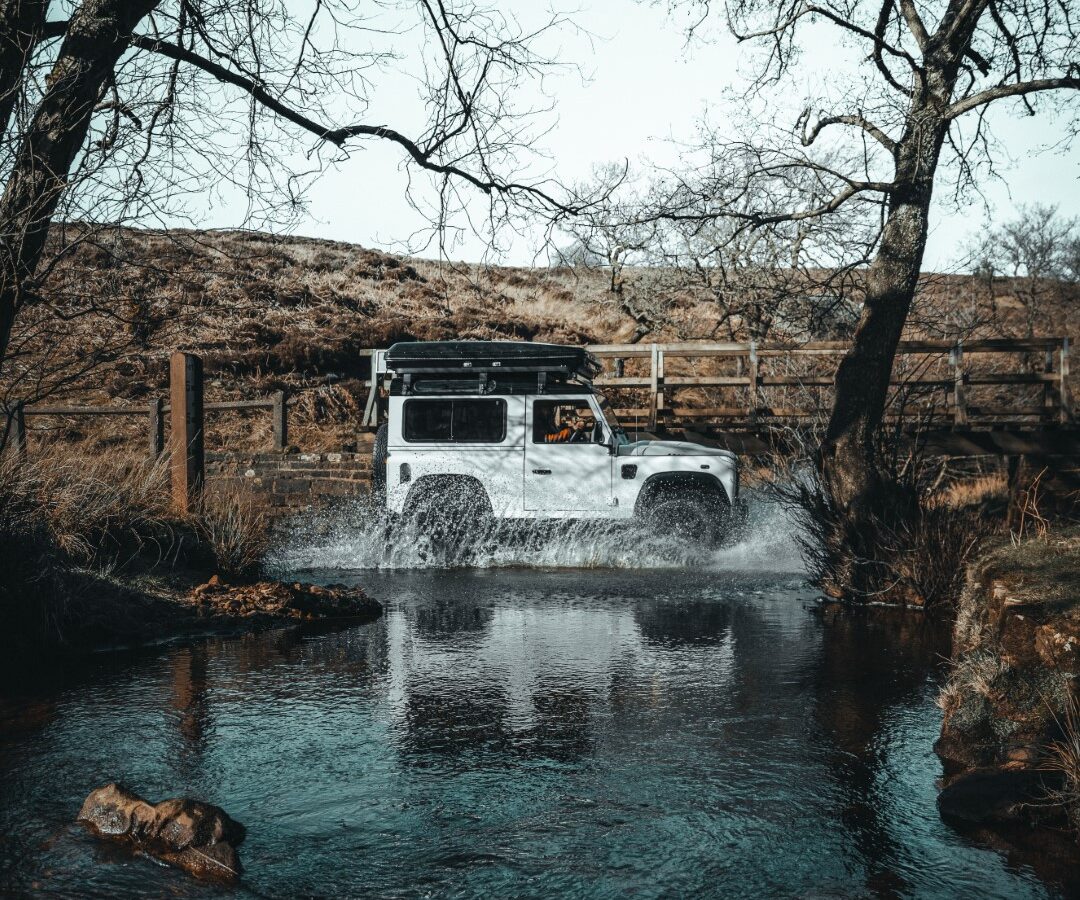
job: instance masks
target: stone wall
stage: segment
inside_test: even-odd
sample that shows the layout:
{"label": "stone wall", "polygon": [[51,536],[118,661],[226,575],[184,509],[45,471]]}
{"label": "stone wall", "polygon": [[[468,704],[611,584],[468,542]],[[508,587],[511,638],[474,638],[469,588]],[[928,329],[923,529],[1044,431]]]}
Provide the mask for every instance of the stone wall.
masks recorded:
{"label": "stone wall", "polygon": [[370,449],[360,452],[298,453],[294,452],[210,453],[206,454],[206,472],[209,489],[215,489],[242,484],[252,489],[256,497],[263,500],[270,511],[287,513],[324,505],[335,500],[366,495],[370,487],[371,461]]}

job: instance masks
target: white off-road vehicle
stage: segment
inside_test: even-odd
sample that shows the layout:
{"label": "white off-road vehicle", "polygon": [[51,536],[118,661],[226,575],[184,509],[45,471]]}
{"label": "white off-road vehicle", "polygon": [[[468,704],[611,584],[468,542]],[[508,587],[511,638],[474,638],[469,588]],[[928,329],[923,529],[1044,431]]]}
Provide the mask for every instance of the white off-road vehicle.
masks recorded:
{"label": "white off-road vehicle", "polygon": [[713,546],[727,539],[744,518],[736,456],[727,450],[678,441],[629,439],[606,400],[590,384],[600,370],[599,362],[583,349],[540,343],[492,341],[399,342],[377,357],[378,376],[390,379],[385,421],[376,434],[372,485],[392,516],[451,518],[458,522],[484,517],[524,520],[575,519],[638,520],[659,531]]}

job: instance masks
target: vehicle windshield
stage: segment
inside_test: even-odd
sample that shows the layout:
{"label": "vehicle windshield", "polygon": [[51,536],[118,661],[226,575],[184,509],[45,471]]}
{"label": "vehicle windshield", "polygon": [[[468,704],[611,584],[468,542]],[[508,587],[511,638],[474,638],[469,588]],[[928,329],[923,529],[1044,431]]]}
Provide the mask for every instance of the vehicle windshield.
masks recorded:
{"label": "vehicle windshield", "polygon": [[616,445],[622,445],[630,443],[629,439],[620,423],[619,422],[611,405],[603,395],[596,394],[603,416],[608,425],[611,430]]}

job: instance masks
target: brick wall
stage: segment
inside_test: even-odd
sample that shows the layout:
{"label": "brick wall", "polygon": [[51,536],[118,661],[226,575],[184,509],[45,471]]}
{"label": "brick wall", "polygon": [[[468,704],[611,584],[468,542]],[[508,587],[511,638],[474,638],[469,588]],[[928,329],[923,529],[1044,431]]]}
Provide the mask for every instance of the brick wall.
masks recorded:
{"label": "brick wall", "polygon": [[332,500],[367,494],[370,486],[371,462],[370,450],[365,449],[361,452],[318,453],[261,452],[257,453],[207,453],[206,458],[206,472],[209,489],[243,483],[252,489],[257,497],[263,499],[269,509],[284,513],[324,505]]}

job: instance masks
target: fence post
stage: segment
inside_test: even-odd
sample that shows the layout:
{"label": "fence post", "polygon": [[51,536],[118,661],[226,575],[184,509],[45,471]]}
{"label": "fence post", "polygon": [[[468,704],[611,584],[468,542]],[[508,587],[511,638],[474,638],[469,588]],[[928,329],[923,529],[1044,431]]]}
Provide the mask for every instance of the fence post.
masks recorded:
{"label": "fence post", "polygon": [[[1053,395],[1051,384],[1049,381],[1044,381],[1042,387],[1043,405],[1044,411],[1043,415],[1046,421],[1053,421],[1054,417],[1054,409],[1055,399]],[[1045,352],[1044,366],[1043,370],[1045,375],[1054,373],[1054,353],[1052,348],[1047,348]]]}
{"label": "fence post", "polygon": [[966,425],[968,421],[967,408],[965,392],[965,382],[966,378],[962,367],[963,357],[962,341],[957,341],[956,345],[950,352],[950,363],[953,368],[953,401],[954,405],[953,416],[954,426]]}
{"label": "fence post", "polygon": [[749,381],[748,398],[748,404],[749,420],[752,425],[757,423],[759,401],[758,394],[759,370],[759,359],[756,341],[750,341],[749,346],[749,354],[748,377]]}
{"label": "fence post", "polygon": [[20,401],[11,413],[11,447],[18,461],[22,461],[26,459],[28,451],[27,444],[27,433],[24,408]]}
{"label": "fence post", "polygon": [[661,382],[662,377],[661,370],[661,358],[657,346],[654,342],[650,347],[650,408],[648,422],[648,427],[651,432],[655,432],[658,418],[657,412],[662,405]]}
{"label": "fence post", "polygon": [[164,451],[164,430],[163,401],[160,397],[151,401],[148,408],[149,447],[152,460],[157,460]]}
{"label": "fence post", "polygon": [[620,378],[624,377],[625,365],[625,360],[622,358],[615,358],[615,377]]}
{"label": "fence post", "polygon": [[1064,337],[1059,352],[1059,416],[1061,424],[1066,424],[1072,421],[1073,416],[1068,382],[1069,372],[1069,348],[1070,342],[1069,337]]}
{"label": "fence post", "polygon": [[373,348],[370,352],[370,373],[369,390],[361,423],[362,427],[370,427],[377,424],[378,412],[379,377],[377,372],[378,350]]}
{"label": "fence post", "polygon": [[177,352],[172,354],[170,361],[170,386],[171,424],[169,443],[173,502],[181,512],[187,512],[200,495],[205,478],[203,387],[203,371],[201,358],[192,354]]}
{"label": "fence post", "polygon": [[278,451],[284,451],[288,444],[288,429],[286,395],[285,390],[279,390],[273,395],[272,400],[273,431],[274,449]]}

